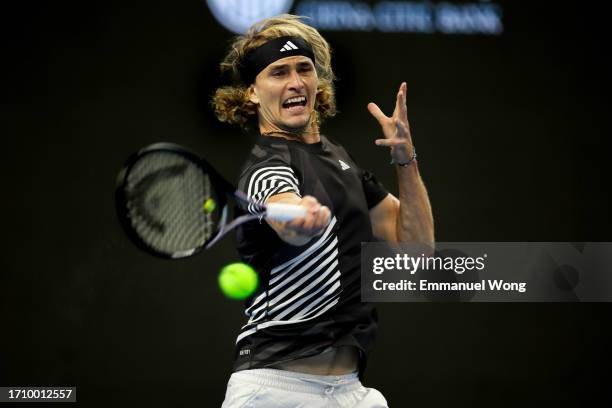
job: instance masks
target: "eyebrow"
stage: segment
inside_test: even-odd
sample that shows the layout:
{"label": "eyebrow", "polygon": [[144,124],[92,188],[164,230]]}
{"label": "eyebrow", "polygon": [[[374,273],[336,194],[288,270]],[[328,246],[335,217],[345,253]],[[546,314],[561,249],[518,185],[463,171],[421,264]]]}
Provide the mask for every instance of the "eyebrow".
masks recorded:
{"label": "eyebrow", "polygon": [[[290,64],[279,64],[277,65],[272,65],[270,66],[270,70],[280,69],[284,69],[288,67],[289,67]],[[298,66],[303,66],[305,65],[312,66],[312,64],[310,61],[304,60],[305,61],[300,61],[295,64]]]}

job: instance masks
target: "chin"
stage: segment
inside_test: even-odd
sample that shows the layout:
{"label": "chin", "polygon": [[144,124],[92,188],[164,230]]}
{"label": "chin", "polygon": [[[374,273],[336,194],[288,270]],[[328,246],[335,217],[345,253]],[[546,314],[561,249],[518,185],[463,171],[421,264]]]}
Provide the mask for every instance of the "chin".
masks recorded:
{"label": "chin", "polygon": [[282,126],[288,129],[301,130],[308,126],[308,125],[310,121],[310,116],[306,116],[308,117],[293,118],[284,122]]}

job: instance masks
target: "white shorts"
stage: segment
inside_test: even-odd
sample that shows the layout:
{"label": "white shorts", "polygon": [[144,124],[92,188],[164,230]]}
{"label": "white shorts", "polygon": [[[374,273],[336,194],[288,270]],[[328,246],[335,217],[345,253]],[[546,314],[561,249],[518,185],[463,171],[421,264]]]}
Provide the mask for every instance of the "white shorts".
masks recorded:
{"label": "white shorts", "polygon": [[357,373],[339,376],[320,376],[273,369],[251,369],[233,373],[230,378],[222,408],[296,408],[301,407],[316,408],[321,407],[388,408],[387,402],[380,392],[372,388],[365,388],[358,379]]}

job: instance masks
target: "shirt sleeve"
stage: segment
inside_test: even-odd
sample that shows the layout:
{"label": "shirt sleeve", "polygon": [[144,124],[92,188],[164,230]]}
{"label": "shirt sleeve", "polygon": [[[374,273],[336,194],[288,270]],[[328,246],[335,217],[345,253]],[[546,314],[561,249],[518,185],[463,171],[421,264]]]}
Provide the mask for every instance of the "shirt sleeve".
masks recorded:
{"label": "shirt sleeve", "polygon": [[364,192],[366,199],[368,209],[372,209],[374,207],[384,199],[388,194],[388,192],[382,184],[376,178],[372,173],[367,170],[362,170],[362,174],[361,179]]}
{"label": "shirt sleeve", "polygon": [[293,169],[287,164],[279,160],[270,160],[252,167],[247,170],[243,177],[242,183],[245,193],[252,202],[247,207],[247,211],[253,215],[261,211],[260,205],[265,204],[266,200],[270,197],[278,194],[290,192],[295,194],[300,198],[299,182]]}

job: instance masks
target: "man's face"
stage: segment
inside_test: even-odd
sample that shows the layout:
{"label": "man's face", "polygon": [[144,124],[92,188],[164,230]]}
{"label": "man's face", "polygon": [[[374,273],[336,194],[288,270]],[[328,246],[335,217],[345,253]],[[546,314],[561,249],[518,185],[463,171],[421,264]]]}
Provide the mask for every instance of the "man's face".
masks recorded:
{"label": "man's face", "polygon": [[267,129],[272,130],[276,127],[286,130],[297,130],[305,128],[309,123],[314,107],[318,82],[318,77],[311,59],[304,56],[292,56],[275,61],[258,74],[250,92],[250,101],[258,105],[260,125]]}

